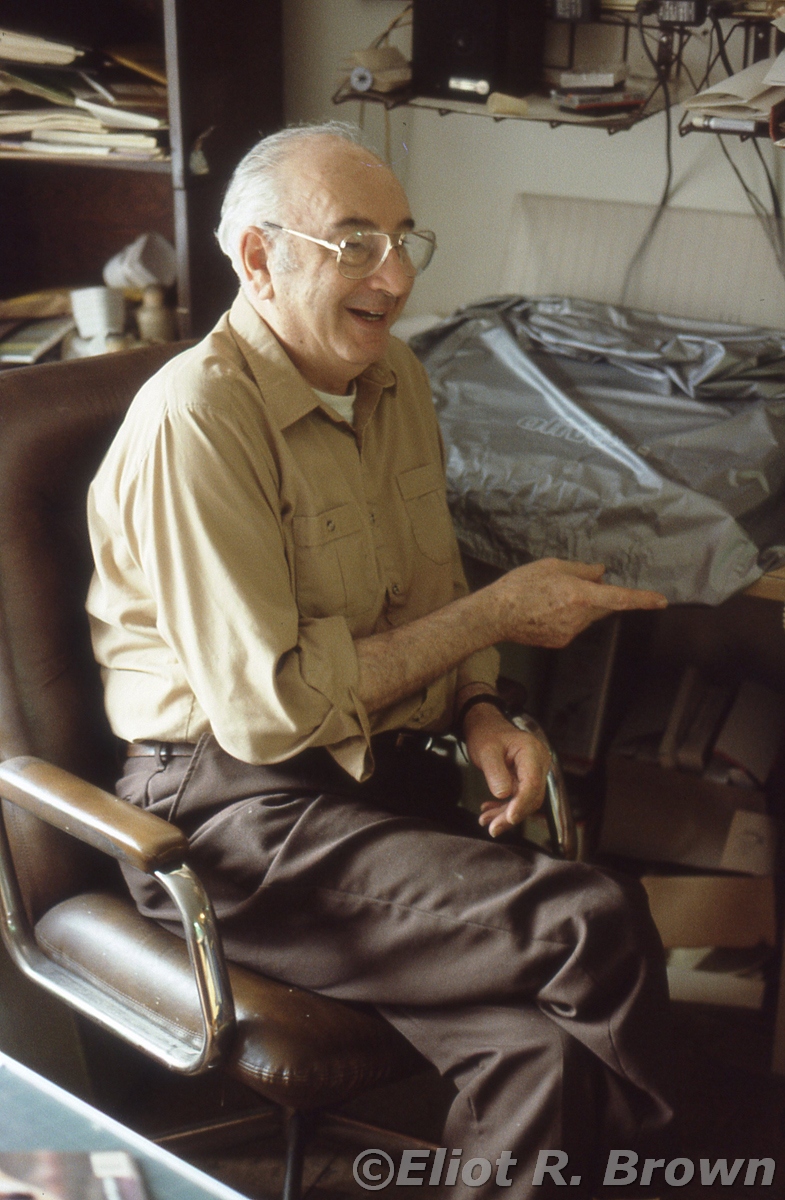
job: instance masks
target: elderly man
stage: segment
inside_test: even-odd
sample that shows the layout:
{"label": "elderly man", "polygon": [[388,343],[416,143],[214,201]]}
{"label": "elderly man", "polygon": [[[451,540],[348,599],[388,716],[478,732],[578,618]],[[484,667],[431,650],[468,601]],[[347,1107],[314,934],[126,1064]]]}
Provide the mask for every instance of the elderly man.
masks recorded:
{"label": "elderly man", "polygon": [[[589,1194],[610,1147],[655,1153],[664,1144],[672,1115],[661,1078],[666,992],[656,937],[639,893],[592,867],[555,861],[523,843],[510,847],[467,832],[456,809],[454,767],[428,750],[429,735],[458,727],[493,796],[478,821],[495,837],[541,805],[550,756],[542,740],[511,725],[495,692],[498,640],[557,647],[609,611],[662,605],[662,596],[602,585],[602,568],[549,560],[527,565],[468,595],[446,505],[441,442],[424,370],[390,330],[435,246],[434,234],[416,229],[405,194],[391,171],[338,125],[291,129],[261,141],[241,162],[227,191],[218,238],[240,277],[240,295],[206,340],[168,363],[139,393],[94,482],[88,508],[96,567],[88,605],[111,725],[129,747],[119,794],[177,823],[190,837],[193,863],[212,893],[229,957],[293,984],[375,1006],[457,1085],[445,1145],[494,1161],[507,1151],[514,1196],[529,1195],[538,1150],[568,1152],[575,1196]],[[154,884],[129,872],[129,883],[142,912],[178,927],[171,905]],[[548,1173],[534,1195],[558,1186]]]}

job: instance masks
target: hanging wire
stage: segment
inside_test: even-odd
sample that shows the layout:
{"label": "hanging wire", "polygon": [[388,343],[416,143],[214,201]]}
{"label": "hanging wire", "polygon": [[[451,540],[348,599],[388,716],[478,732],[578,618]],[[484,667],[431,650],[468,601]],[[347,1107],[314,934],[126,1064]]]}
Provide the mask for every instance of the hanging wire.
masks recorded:
{"label": "hanging wire", "polygon": [[718,53],[728,76],[732,76],[734,72],[729,60],[726,47],[726,44],[718,18],[715,12],[711,12],[711,19],[712,28],[717,39],[718,47]]}
{"label": "hanging wire", "polygon": [[411,26],[412,20],[404,21],[407,16],[411,17],[413,12],[413,3],[409,3],[403,11],[395,18],[391,21],[387,27],[371,44],[370,48],[379,48],[387,42],[392,32],[396,29]]}
{"label": "hanging wire", "polygon": [[654,214],[644,235],[627,268],[621,290],[620,303],[624,304],[633,274],[648,249],[669,200],[673,176],[671,98],[667,78],[668,70],[657,62],[652,54],[646,39],[643,22],[645,3],[639,3],[636,9],[638,31],[643,49],[652,67],[663,93],[665,120],[665,144],[666,176],[661,196]]}
{"label": "hanging wire", "polygon": [[[744,178],[741,171],[727,148],[722,135],[716,135],[723,153],[734,172],[755,214],[759,219],[765,235],[770,244],[779,270],[785,277],[785,249],[783,245],[783,233],[781,219],[774,213],[770,213],[761,199],[753,190]],[[764,167],[768,177],[769,173],[764,163]],[[776,207],[779,208],[779,200]]]}
{"label": "hanging wire", "polygon": [[[755,151],[765,175],[772,209],[770,214],[763,202],[747,183],[721,136],[717,137],[724,155],[734,172],[755,214],[761,223],[765,234],[772,248],[780,272],[785,276],[785,241],[783,233],[781,204],[775,182],[757,139],[753,136],[752,141]],[[727,52],[727,42],[742,22],[738,22],[731,28],[726,39],[723,34],[717,14],[713,10],[710,17],[712,29],[717,39],[719,57],[728,76],[735,74]]]}

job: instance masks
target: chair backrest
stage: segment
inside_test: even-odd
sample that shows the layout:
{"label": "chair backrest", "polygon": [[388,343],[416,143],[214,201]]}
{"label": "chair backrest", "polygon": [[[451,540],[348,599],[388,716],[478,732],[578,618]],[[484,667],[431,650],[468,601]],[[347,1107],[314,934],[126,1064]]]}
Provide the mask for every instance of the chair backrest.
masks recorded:
{"label": "chair backrest", "polygon": [[[85,510],[88,486],[136,391],[165,361],[185,347],[175,344],[0,373],[0,760],[24,754],[36,755],[102,786],[111,787],[118,772],[116,746],[104,714],[100,674],[92,655],[84,604],[92,569]],[[6,803],[3,812],[28,915],[34,920],[55,902],[82,889],[98,866],[80,844]]]}

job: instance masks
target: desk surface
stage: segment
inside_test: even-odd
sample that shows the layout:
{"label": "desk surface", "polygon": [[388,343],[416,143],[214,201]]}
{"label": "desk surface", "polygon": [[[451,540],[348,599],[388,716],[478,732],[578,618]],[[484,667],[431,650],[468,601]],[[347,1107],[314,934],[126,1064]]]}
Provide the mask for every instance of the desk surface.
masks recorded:
{"label": "desk surface", "polygon": [[745,594],[785,603],[785,565],[767,573],[745,590]]}
{"label": "desk surface", "polygon": [[125,1149],[134,1158],[144,1178],[150,1200],[243,1200],[240,1193],[220,1183],[112,1119],[0,1052],[0,1151],[26,1151],[42,1149],[61,1151],[87,1151]]}

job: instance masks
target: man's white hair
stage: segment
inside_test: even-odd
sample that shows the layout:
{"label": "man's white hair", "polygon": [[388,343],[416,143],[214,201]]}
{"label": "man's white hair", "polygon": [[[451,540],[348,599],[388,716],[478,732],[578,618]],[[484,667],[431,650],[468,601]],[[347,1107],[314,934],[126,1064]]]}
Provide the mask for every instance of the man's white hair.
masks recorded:
{"label": "man's white hair", "polygon": [[[229,257],[240,280],[245,281],[240,254],[240,241],[243,233],[249,226],[261,226],[266,220],[285,225],[281,208],[280,168],[293,149],[307,140],[328,137],[337,138],[356,145],[360,143],[359,129],[347,123],[331,121],[323,123],[292,126],[261,139],[241,160],[233,174],[226,191],[216,236],[223,252]],[[286,270],[286,254],[291,252],[287,246],[277,265]],[[275,245],[278,240],[277,231],[266,231]]]}

